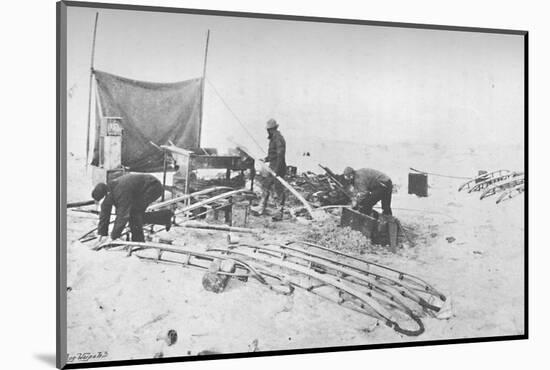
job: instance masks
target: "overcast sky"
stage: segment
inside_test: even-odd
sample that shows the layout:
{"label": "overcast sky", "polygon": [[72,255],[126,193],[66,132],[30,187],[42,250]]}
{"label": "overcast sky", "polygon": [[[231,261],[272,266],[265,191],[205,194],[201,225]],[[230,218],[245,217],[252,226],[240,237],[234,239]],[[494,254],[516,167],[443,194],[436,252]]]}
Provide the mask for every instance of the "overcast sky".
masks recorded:
{"label": "overcast sky", "polygon": [[[304,22],[113,10],[99,10],[95,64],[95,68],[122,76],[146,81],[173,82],[202,76],[206,31],[211,31],[207,68],[202,145],[206,147],[224,147],[227,136],[253,147],[253,143],[233,115],[239,119],[262,145],[266,144],[264,126],[266,120],[272,117],[278,120],[283,133],[294,140],[311,137],[323,139],[362,142],[366,144],[391,144],[397,142],[421,142],[468,146],[486,143],[523,144],[523,68],[523,36],[510,35]],[[85,144],[90,57],[95,9],[68,7],[68,149],[83,154]],[[231,113],[221,99],[228,103]]]}

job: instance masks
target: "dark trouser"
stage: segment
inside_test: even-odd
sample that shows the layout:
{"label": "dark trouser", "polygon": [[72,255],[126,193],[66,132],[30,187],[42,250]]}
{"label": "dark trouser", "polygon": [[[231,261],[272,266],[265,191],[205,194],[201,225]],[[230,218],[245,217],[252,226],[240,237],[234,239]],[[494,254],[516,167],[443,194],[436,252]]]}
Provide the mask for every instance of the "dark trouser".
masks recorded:
{"label": "dark trouser", "polygon": [[391,181],[386,181],[388,182],[381,183],[366,196],[358,205],[358,209],[361,213],[371,215],[373,206],[379,201],[381,201],[382,210],[384,215],[392,215],[391,207],[391,203],[392,191],[393,186]]}
{"label": "dark trouser", "polygon": [[131,212],[129,222],[131,234],[131,241],[142,242],[144,241],[143,226],[145,224],[161,225],[169,227],[171,223],[171,219],[174,214],[171,210],[159,210],[161,211],[141,212]]}
{"label": "dark trouser", "polygon": [[162,195],[163,189],[161,182],[156,182],[149,185],[144,191],[141,202],[130,211],[129,223],[131,234],[131,240],[137,242],[143,242],[144,240],[143,228],[144,222],[151,223],[157,223],[148,221],[155,221],[156,218],[151,219],[151,216],[147,217],[145,211],[148,206]]}
{"label": "dark trouser", "polygon": [[285,188],[274,176],[270,175],[262,182],[263,195],[266,203],[271,193],[274,192],[277,197],[281,207],[284,207],[285,202],[286,198]]}
{"label": "dark trouser", "polygon": [[131,240],[135,242],[144,242],[143,226],[144,222],[144,211],[131,211],[130,214],[129,224],[131,233]]}

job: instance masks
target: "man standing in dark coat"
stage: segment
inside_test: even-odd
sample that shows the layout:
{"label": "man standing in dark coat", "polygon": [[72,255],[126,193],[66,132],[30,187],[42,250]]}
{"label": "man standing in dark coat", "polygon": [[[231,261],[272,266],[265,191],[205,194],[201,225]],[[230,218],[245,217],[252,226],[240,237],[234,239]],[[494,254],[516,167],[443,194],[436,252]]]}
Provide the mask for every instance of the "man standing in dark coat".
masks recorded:
{"label": "man standing in dark coat", "polygon": [[143,228],[145,211],[150,204],[162,195],[163,187],[160,181],[152,175],[146,174],[126,174],[114,180],[108,184],[102,183],[98,184],[94,189],[92,193],[92,198],[97,202],[105,198],[101,205],[101,210],[99,218],[98,231],[100,238],[98,245],[106,241],[108,235],[108,231],[112,207],[115,206],[116,210],[116,217],[113,228],[111,232],[111,240],[119,239],[128,222],[130,227],[132,241],[143,242],[144,240]]}
{"label": "man standing in dark coat", "polygon": [[[263,161],[268,163],[271,170],[278,176],[282,178],[285,176],[287,167],[286,162],[286,141],[278,129],[279,126],[274,119],[267,120],[266,128],[268,135],[269,143],[268,150],[268,154]],[[263,192],[259,206],[252,209],[253,212],[260,215],[264,214],[266,209],[268,200],[271,192],[275,192],[280,203],[280,212],[273,217],[273,220],[278,221],[282,220],[285,200],[285,193],[283,185],[272,175],[268,175],[262,184]]]}
{"label": "man standing in dark coat", "polygon": [[383,173],[374,169],[366,168],[355,170],[350,167],[346,167],[344,171],[344,177],[353,195],[352,204],[353,208],[357,208],[363,214],[371,215],[373,206],[380,200],[384,215],[392,216],[391,203],[393,185],[390,177]]}

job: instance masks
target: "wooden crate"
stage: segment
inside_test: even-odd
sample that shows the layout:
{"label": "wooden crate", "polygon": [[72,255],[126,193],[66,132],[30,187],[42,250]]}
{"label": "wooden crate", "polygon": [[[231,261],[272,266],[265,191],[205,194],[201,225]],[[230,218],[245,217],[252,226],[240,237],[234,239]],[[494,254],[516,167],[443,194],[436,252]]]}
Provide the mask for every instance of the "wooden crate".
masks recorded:
{"label": "wooden crate", "polygon": [[121,167],[121,157],[122,153],[121,136],[104,136],[103,139],[103,168],[110,170],[116,169]]}
{"label": "wooden crate", "polygon": [[377,234],[378,224],[377,220],[371,217],[365,215],[357,211],[343,207],[342,211],[340,225],[342,227],[349,227],[353,230],[359,231],[369,239],[377,239]]}

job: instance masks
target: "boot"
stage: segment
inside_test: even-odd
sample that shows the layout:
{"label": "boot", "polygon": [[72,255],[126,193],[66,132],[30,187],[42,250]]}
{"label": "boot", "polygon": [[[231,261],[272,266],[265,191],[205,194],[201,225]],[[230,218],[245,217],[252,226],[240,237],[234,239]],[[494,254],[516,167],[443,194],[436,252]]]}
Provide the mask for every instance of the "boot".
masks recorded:
{"label": "boot", "polygon": [[272,221],[276,221],[275,222],[284,220],[283,219],[284,213],[285,197],[284,192],[280,198],[280,211],[275,214],[272,218]]}
{"label": "boot", "polygon": [[285,210],[281,207],[280,211],[275,214],[272,218],[272,221],[276,222],[284,220],[283,219],[284,211]]}
{"label": "boot", "polygon": [[261,216],[265,214],[266,209],[269,196],[269,193],[262,195],[262,197],[258,205],[259,206],[251,207],[251,212],[256,216]]}

